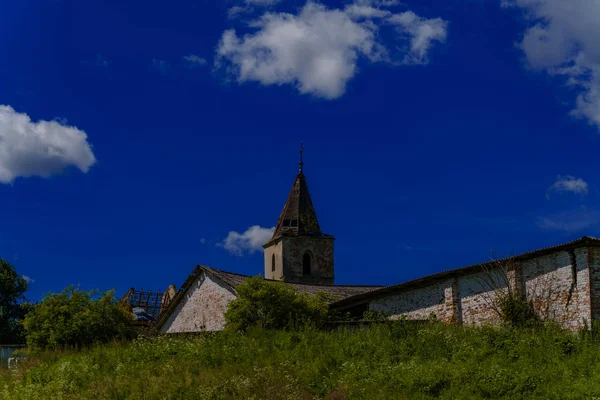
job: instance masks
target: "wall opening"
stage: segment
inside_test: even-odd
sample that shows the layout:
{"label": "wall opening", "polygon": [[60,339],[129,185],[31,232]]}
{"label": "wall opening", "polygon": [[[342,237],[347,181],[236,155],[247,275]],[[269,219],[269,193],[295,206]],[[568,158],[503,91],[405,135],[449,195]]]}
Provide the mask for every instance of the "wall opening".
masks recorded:
{"label": "wall opening", "polygon": [[307,252],[306,252],[303,257],[302,267],[303,265],[302,271],[303,275],[310,275],[311,273],[311,257],[309,253]]}
{"label": "wall opening", "polygon": [[272,258],[272,263],[271,268],[273,273],[274,272],[276,267],[275,260],[275,256],[273,253]]}

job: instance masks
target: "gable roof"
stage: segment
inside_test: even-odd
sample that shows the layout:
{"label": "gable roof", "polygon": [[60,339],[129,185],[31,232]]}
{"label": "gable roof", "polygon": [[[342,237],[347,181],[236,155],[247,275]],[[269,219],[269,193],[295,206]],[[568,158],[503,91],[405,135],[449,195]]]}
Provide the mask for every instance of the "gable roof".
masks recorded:
{"label": "gable roof", "polygon": [[282,236],[330,236],[322,234],[318,221],[316,213],[309,192],[305,176],[301,169],[296,177],[283,209],[279,217],[272,237],[263,247]]}
{"label": "gable roof", "polygon": [[[361,304],[371,299],[393,294],[406,290],[425,286],[439,280],[457,277],[481,271],[484,266],[491,265],[493,261],[481,263],[444,271],[391,286],[386,286],[376,290],[354,296],[341,299],[331,304],[331,307],[344,309],[352,306]],[[589,236],[584,236],[573,241],[540,249],[501,259],[495,261],[522,261],[552,253],[558,251],[566,251],[585,246],[593,246],[600,247],[600,239]]]}
{"label": "gable roof", "polygon": [[[161,314],[157,323],[157,328],[160,328],[166,321],[168,317],[176,308],[196,280],[203,273],[219,280],[227,287],[235,293],[237,287],[252,276],[228,272],[201,265],[197,265],[183,283],[182,289],[178,291],[176,295],[166,308]],[[321,285],[297,283],[289,283],[272,280],[265,281],[282,283],[292,287],[300,293],[305,293],[313,296],[319,292],[324,292],[330,295],[334,301],[339,301],[346,298],[366,293],[380,288],[383,286],[341,285]]]}

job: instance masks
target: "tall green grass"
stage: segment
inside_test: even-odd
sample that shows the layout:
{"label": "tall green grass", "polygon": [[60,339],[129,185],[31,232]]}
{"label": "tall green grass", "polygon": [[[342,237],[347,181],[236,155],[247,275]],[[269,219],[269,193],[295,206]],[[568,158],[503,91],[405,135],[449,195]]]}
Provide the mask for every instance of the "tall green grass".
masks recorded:
{"label": "tall green grass", "polygon": [[460,327],[441,324],[415,325],[400,322],[351,331],[343,329],[327,332],[309,328],[296,332],[252,330],[244,334],[223,333],[193,337],[159,337],[138,339],[130,343],[102,345],[81,351],[50,352],[33,355],[15,371],[0,371],[0,398],[9,400],[45,399],[385,399],[423,399],[432,398],[455,399],[503,398],[520,399],[600,399],[600,342],[590,334],[577,335],[551,327],[529,330]]}

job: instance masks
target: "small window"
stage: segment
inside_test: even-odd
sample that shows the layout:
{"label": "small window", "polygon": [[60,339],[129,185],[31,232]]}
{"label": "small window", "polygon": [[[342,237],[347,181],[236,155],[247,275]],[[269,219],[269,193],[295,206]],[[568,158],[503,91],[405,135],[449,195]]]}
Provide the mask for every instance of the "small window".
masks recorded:
{"label": "small window", "polygon": [[285,227],[289,227],[290,223],[290,220],[283,220],[282,226]]}
{"label": "small window", "polygon": [[310,275],[311,273],[311,258],[309,253],[305,253],[303,257],[303,275]]}
{"label": "small window", "polygon": [[275,256],[273,253],[272,258],[272,272],[274,272],[276,267],[275,260]]}
{"label": "small window", "polygon": [[293,227],[297,227],[298,225],[298,220],[291,220],[291,222],[290,226]]}

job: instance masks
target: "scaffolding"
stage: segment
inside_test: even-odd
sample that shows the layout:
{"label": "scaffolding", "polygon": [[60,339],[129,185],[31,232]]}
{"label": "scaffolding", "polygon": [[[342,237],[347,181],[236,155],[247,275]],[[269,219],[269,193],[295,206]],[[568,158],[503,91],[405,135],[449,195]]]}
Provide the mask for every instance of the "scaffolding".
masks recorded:
{"label": "scaffolding", "polygon": [[138,290],[131,288],[121,300],[120,304],[127,306],[131,309],[138,307],[143,309],[156,320],[157,320],[162,311],[165,310],[169,303],[170,297],[163,292],[150,290],[146,291],[142,289]]}

